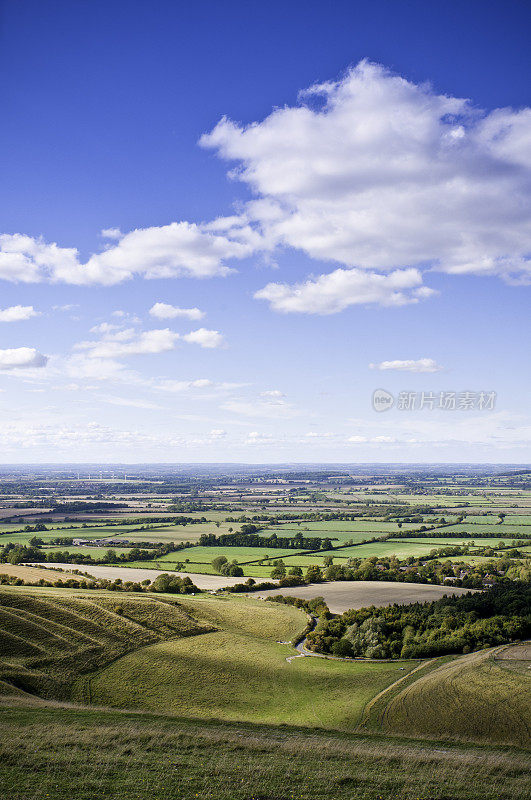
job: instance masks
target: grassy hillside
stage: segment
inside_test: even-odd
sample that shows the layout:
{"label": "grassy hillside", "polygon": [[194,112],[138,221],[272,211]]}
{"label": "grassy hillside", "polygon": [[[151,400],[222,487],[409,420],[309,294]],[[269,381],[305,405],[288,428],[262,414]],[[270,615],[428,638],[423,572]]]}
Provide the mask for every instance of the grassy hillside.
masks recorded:
{"label": "grassy hillside", "polygon": [[529,680],[529,670],[531,663],[531,649],[529,645],[521,644],[474,653],[454,659],[424,674],[424,670],[419,671],[419,677],[392,697],[383,696],[379,708],[375,708],[373,720],[381,730],[398,733],[409,732],[414,735],[479,740],[530,747],[531,743],[531,684]]}
{"label": "grassy hillside", "polygon": [[73,709],[20,707],[1,711],[3,735],[0,739],[0,792],[10,800],[49,798],[56,800],[93,800],[97,798],[119,798],[123,800],[314,800],[515,800],[527,799],[529,759],[523,753],[499,749],[448,745],[387,739],[375,736],[356,736],[296,728],[200,722],[150,715]]}
{"label": "grassy hillside", "polygon": [[209,623],[200,623],[194,619],[173,599],[135,596],[119,596],[97,592],[78,596],[57,591],[39,592],[9,590],[0,590],[0,677],[4,692],[10,692],[9,686],[46,697],[65,698],[70,696],[71,687],[80,674],[102,667],[132,650],[170,638],[194,635],[213,629]]}
{"label": "grassy hillside", "polygon": [[153,595],[118,595],[112,592],[51,589],[31,589],[19,587],[0,590],[0,695],[9,695],[13,703],[31,695],[174,716],[242,723],[277,724],[352,732],[360,729],[394,734],[480,740],[520,745],[528,744],[531,721],[525,715],[531,700],[525,681],[528,677],[529,653],[515,647],[427,661],[346,661],[312,657],[285,660],[295,652],[288,643],[306,625],[306,615],[295,607],[240,597],[223,598]]}
{"label": "grassy hillside", "polygon": [[352,663],[314,658],[298,658],[288,663],[285,658],[294,652],[288,645],[277,642],[292,639],[306,624],[305,615],[296,608],[238,598],[228,600],[188,598],[180,603],[196,619],[216,627],[218,631],[192,639],[167,641],[135,651],[78,682],[74,696],[101,705],[149,710],[203,718],[317,726],[327,728],[355,729],[365,705],[371,697],[418,663]]}
{"label": "grassy hillside", "polygon": [[[2,643],[0,651],[0,692],[12,694],[16,689],[43,697],[69,699],[96,704],[147,710],[195,717],[296,724],[354,730],[369,699],[402,675],[401,665],[384,663],[350,663],[311,658],[285,659],[294,652],[288,642],[303,630],[307,616],[296,608],[237,597],[223,599],[198,597],[175,600],[167,596],[125,596],[112,593],[53,590],[7,589],[0,592],[0,627]],[[417,661],[405,665],[409,670]]]}

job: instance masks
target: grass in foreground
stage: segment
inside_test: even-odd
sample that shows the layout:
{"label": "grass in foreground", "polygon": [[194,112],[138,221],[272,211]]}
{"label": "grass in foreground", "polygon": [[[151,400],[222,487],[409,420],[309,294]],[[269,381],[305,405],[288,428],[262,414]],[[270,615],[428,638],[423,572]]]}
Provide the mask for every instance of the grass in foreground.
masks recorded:
{"label": "grass in foreground", "polygon": [[394,740],[367,736],[352,736],[290,728],[197,722],[121,712],[21,707],[0,711],[4,735],[0,743],[0,792],[11,800],[35,800],[48,797],[54,800],[93,800],[97,798],[119,798],[123,800],[343,800],[523,800],[527,797],[529,757],[518,751]]}

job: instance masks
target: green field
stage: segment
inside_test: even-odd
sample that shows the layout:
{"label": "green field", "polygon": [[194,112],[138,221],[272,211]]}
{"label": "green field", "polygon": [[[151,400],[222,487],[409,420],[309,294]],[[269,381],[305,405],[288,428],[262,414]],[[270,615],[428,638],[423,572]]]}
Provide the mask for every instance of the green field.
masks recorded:
{"label": "green field", "polygon": [[467,524],[474,524],[497,525],[500,527],[507,525],[513,526],[514,525],[531,525],[531,516],[523,514],[507,513],[503,523],[499,525],[499,518],[495,512],[488,515],[480,515],[476,516],[472,515],[466,517],[465,522]]}
{"label": "green field", "polygon": [[428,555],[434,545],[425,545],[417,543],[411,543],[407,542],[378,542],[350,547],[345,547],[338,550],[323,551],[316,554],[302,554],[294,556],[287,556],[282,559],[287,567],[292,566],[322,565],[325,557],[332,557],[335,564],[345,563],[350,558],[359,558],[363,559],[375,556],[379,558],[394,555],[400,558]]}
{"label": "green field", "polygon": [[[398,523],[360,519],[352,521],[333,520],[329,521],[302,521],[300,524],[296,523],[282,523],[274,527],[275,530],[304,531],[307,529],[313,532],[319,531],[324,536],[328,531],[349,532],[368,532],[376,534],[380,533],[382,534],[399,531]],[[402,523],[402,530],[416,530],[420,527],[421,523]]]}
{"label": "green field", "polygon": [[212,560],[219,556],[226,556],[229,561],[237,560],[239,564],[258,561],[263,558],[268,558],[272,560],[278,559],[290,554],[294,550],[284,549],[260,548],[261,547],[217,546],[208,547],[196,546],[179,551],[170,553],[160,558],[158,562],[171,561],[184,561],[188,559],[193,563],[206,563],[210,564]]}
{"label": "green field", "polygon": [[[36,532],[3,533],[0,537],[0,545],[10,542],[21,544],[26,544],[34,537],[38,537],[46,543],[58,537],[82,539],[124,538],[129,539],[129,531],[135,531],[139,541],[152,540],[156,531],[158,537],[158,529],[165,527],[154,525],[151,530],[138,531],[139,524],[123,525],[94,525],[85,528],[80,525],[73,527],[66,527],[64,523],[46,523],[48,530]],[[20,531],[20,523],[12,528]]]}
{"label": "green field", "polygon": [[107,547],[75,546],[52,545],[42,548],[45,553],[52,552],[67,552],[72,554],[90,556],[95,559],[103,559],[110,548],[118,555],[130,552],[130,548],[122,548],[111,545]]}
{"label": "green field", "polygon": [[[219,575],[220,573],[216,571],[209,561],[201,562],[191,562],[183,564],[183,561],[178,561],[179,553],[173,553],[164,558],[164,560],[150,561],[142,561],[128,562],[122,566],[134,569],[151,569],[186,572],[193,576],[194,573],[198,574]],[[270,577],[273,566],[269,565],[249,564],[241,564],[245,576],[264,579]],[[232,560],[233,556],[230,548],[220,548],[220,552],[228,558],[228,560]]]}
{"label": "green field", "polygon": [[[472,540],[462,540],[458,538],[422,538],[416,539],[403,539],[379,541],[344,547],[337,549],[308,553],[286,549],[281,549],[222,546],[206,547],[197,546],[168,554],[156,560],[139,562],[129,562],[128,566],[135,568],[177,569],[176,564],[190,560],[184,567],[190,572],[217,574],[211,564],[213,559],[221,555],[226,557],[229,561],[236,560],[242,566],[245,576],[264,578],[269,577],[272,569],[272,562],[277,559],[282,559],[287,567],[316,565],[323,566],[324,557],[332,557],[335,564],[344,563],[350,558],[388,557],[394,555],[400,559],[411,557],[428,557],[433,550],[448,546],[459,546],[464,543],[470,545]],[[513,539],[486,538],[474,541],[476,546],[497,546],[500,541],[509,546],[513,544]],[[472,563],[473,556],[461,556],[456,558]],[[256,562],[268,556],[268,562],[262,566]]]}
{"label": "green field", "polygon": [[416,543],[424,543],[429,544],[436,549],[447,546],[458,546],[463,545],[471,546],[473,541],[475,547],[482,547],[490,546],[495,547],[501,542],[505,545],[512,546],[513,542],[519,538],[499,536],[501,537],[489,537],[465,538],[461,539],[458,537],[454,538],[448,537],[427,537],[409,538],[405,540],[393,540],[396,541],[402,541]]}
{"label": "green field", "polygon": [[513,492],[507,491],[502,493],[498,490],[487,490],[472,494],[465,494],[461,495],[449,493],[439,494],[411,494],[389,491],[380,493],[368,492],[364,491],[356,492],[354,496],[359,500],[377,502],[383,498],[410,505],[425,505],[433,507],[449,508],[458,507],[466,503],[474,507],[503,508],[515,505],[520,508],[528,508],[531,503],[531,492]]}
{"label": "green field", "polygon": [[487,534],[494,537],[499,534],[501,538],[505,537],[518,538],[519,535],[531,535],[531,527],[525,525],[505,524],[497,526],[493,530],[493,526],[489,524],[477,523],[472,524],[465,522],[447,527],[433,529],[444,533],[445,531],[457,533],[463,531],[472,534]]}
{"label": "green field", "polygon": [[139,531],[132,533],[126,537],[130,542],[147,541],[174,542],[178,543],[185,542],[194,542],[198,540],[203,533],[219,535],[229,533],[228,527],[232,527],[236,531],[240,526],[236,523],[227,523],[221,522],[218,528],[214,521],[213,522],[197,523],[182,525],[160,525],[156,530],[146,531]]}

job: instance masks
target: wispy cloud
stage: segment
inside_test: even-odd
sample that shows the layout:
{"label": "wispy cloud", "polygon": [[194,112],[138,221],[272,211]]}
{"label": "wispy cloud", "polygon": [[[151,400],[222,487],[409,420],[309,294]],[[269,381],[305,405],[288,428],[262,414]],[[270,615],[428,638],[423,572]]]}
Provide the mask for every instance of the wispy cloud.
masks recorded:
{"label": "wispy cloud", "polygon": [[403,371],[421,373],[431,373],[440,371],[444,368],[431,358],[421,358],[416,360],[398,360],[384,361],[377,363],[372,363],[368,366],[372,369],[384,371],[388,370]]}

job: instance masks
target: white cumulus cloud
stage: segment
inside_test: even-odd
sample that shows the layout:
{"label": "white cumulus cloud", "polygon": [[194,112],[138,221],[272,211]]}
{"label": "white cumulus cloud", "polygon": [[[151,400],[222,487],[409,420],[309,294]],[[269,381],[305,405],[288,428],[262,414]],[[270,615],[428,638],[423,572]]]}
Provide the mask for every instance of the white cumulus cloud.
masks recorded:
{"label": "white cumulus cloud", "polygon": [[319,84],[302,93],[299,104],[276,109],[263,121],[244,126],[224,118],[199,143],[216,150],[220,156],[237,164],[230,175],[248,184],[257,198],[246,205],[247,218],[260,226],[266,241],[299,249],[316,259],[331,260],[348,267],[383,270],[426,265],[451,273],[498,274],[512,281],[530,277],[531,220],[531,109],[496,109],[488,113],[477,109],[467,100],[437,93],[427,84],[418,85],[364,60],[337,81]]}
{"label": "white cumulus cloud", "polygon": [[148,278],[169,278],[188,277],[203,278],[228,275],[232,270],[224,263],[229,259],[245,257],[253,251],[250,245],[189,222],[175,222],[168,225],[135,230],[123,235],[118,242],[99,253],[93,255],[83,264],[76,248],[68,248],[23,234],[0,234],[0,279],[24,282],[52,281],[81,285],[99,284],[112,285],[137,276]]}
{"label": "white cumulus cloud", "polygon": [[149,309],[149,314],[159,319],[168,319],[180,317],[192,320],[197,320],[202,319],[206,313],[195,307],[193,308],[182,308],[161,302],[157,302]]}
{"label": "white cumulus cloud", "polygon": [[27,347],[19,347],[10,349],[0,349],[0,370],[11,370],[15,369],[43,367],[47,364],[48,358],[40,353],[35,348]]}
{"label": "white cumulus cloud", "polygon": [[336,313],[352,305],[367,304],[378,304],[386,306],[399,306],[416,302],[433,293],[426,287],[422,287],[422,276],[419,270],[414,268],[393,271],[389,274],[382,274],[356,269],[340,269],[326,275],[322,275],[298,284],[270,283],[254,294],[255,298],[269,301],[273,310],[280,312],[314,313],[322,315]]}
{"label": "white cumulus cloud", "polygon": [[[411,82],[379,65],[363,60],[337,80],[318,84],[301,93],[297,104],[277,108],[263,120],[245,126],[224,118],[199,142],[232,163],[230,175],[248,185],[253,198],[239,206],[238,213],[198,224],[184,220],[122,233],[117,227],[103,230],[104,246],[87,259],[82,259],[78,250],[21,233],[0,233],[0,279],[21,282],[61,282],[78,285],[113,285],[132,278],[222,277],[233,271],[232,261],[259,254],[272,262],[278,249],[296,249],[317,260],[331,263],[333,271],[294,283],[283,280],[267,284],[254,295],[270,302],[273,309],[284,312],[333,314],[355,304],[404,305],[429,297],[434,291],[423,284],[421,271],[429,269],[455,274],[497,275],[514,284],[531,281],[531,108],[480,110],[468,100],[437,93],[430,85]],[[179,317],[199,319],[200,309],[184,309],[157,302],[150,312],[160,319]]]}
{"label": "white cumulus cloud", "polygon": [[224,346],[225,342],[223,335],[218,331],[201,328],[182,336],[182,339],[188,343],[197,344],[202,347],[210,349],[217,348]]}
{"label": "white cumulus cloud", "polygon": [[16,305],[0,310],[0,322],[4,322],[23,321],[39,315],[32,306],[28,306]]}

